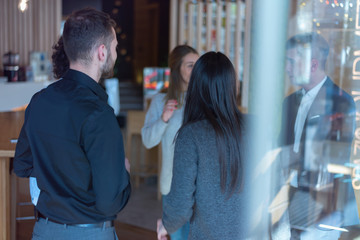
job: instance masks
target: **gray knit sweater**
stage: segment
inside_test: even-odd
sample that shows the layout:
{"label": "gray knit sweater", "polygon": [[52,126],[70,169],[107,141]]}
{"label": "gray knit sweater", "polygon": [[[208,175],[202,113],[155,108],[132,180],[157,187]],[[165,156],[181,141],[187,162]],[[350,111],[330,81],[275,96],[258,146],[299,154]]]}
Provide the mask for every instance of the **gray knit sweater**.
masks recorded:
{"label": "gray knit sweater", "polygon": [[241,193],[235,193],[228,199],[228,195],[222,193],[220,186],[220,169],[218,159],[218,154],[216,143],[215,132],[210,124],[205,120],[188,125],[182,129],[177,138],[175,146],[173,173],[172,183],[170,192],[163,200],[163,222],[166,229],[170,234],[183,225],[185,222],[190,221],[190,232],[189,239],[243,239],[247,234],[248,224],[244,224],[247,219],[246,203],[243,199],[248,199],[247,195],[248,190],[245,183]]}

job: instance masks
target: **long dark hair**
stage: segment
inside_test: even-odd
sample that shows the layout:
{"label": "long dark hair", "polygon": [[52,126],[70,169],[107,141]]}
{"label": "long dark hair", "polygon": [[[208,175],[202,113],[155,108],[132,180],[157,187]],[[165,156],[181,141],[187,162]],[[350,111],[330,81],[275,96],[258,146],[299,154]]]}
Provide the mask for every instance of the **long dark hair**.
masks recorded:
{"label": "long dark hair", "polygon": [[[235,71],[233,66],[229,59],[223,54],[219,52],[208,52],[199,58],[194,67],[190,79],[184,112],[184,116],[182,128],[191,123],[206,119],[210,122],[216,133],[216,142],[219,155],[218,160],[220,164],[220,182],[222,193],[228,192],[230,197],[237,189],[241,189],[242,183],[243,167],[240,147],[243,125],[243,118],[236,104],[236,82],[237,80]],[[230,173],[230,184],[228,187],[226,183]],[[229,160],[225,158],[227,150],[229,154]]]}
{"label": "long dark hair", "polygon": [[69,61],[66,54],[64,48],[63,39],[61,36],[55,44],[54,44],[52,48],[53,49],[52,58],[52,62],[54,77],[57,79],[61,78],[65,72],[69,69]]}
{"label": "long dark hair", "polygon": [[193,48],[187,45],[178,45],[173,49],[169,55],[169,57],[170,77],[169,88],[167,89],[167,93],[165,97],[165,101],[167,101],[171,99],[176,99],[181,106],[182,103],[183,94],[182,83],[183,81],[180,70],[183,60],[183,59],[187,54],[191,53],[198,54],[198,52]]}

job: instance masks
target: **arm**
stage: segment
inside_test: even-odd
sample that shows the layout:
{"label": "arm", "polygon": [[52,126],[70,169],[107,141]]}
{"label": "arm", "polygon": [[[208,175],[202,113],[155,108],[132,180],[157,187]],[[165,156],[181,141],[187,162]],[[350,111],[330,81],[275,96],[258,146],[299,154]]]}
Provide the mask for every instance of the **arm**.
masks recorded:
{"label": "arm", "polygon": [[165,240],[169,239],[167,237],[168,234],[165,228],[164,227],[162,220],[163,219],[158,219],[157,222],[157,236],[158,240]]}
{"label": "arm", "polygon": [[175,231],[187,222],[193,214],[193,209],[195,202],[196,181],[198,169],[198,154],[197,149],[191,129],[187,128],[182,130],[179,134],[175,144],[173,175],[170,194],[164,196],[163,205],[163,223],[167,231],[171,233]]}
{"label": "arm", "polygon": [[82,130],[83,147],[90,165],[92,176],[92,184],[95,196],[96,196],[96,208],[106,216],[117,214],[127,203],[131,190],[129,174],[126,169],[122,134],[114,115],[110,110],[106,110],[97,112],[88,118]]}
{"label": "arm", "polygon": [[142,141],[143,143],[146,148],[151,148],[159,144],[166,129],[168,124],[164,122],[161,118],[163,107],[164,106],[163,99],[160,95],[156,95],[151,102],[149,109],[146,115],[144,125],[141,131]]}
{"label": "arm", "polygon": [[26,110],[24,123],[20,133],[16,147],[15,155],[13,164],[14,166],[14,170],[15,174],[19,177],[30,177],[31,174],[33,170],[33,158],[28,139],[26,131],[27,115],[28,117],[29,106]]}

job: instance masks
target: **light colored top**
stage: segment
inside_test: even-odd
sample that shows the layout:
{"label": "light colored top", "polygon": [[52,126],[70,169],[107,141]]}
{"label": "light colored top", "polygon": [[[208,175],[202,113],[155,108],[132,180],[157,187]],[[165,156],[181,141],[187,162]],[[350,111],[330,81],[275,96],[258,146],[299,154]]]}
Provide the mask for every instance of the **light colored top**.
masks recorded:
{"label": "light colored top", "polygon": [[168,194],[170,191],[172,176],[173,163],[174,151],[174,139],[177,132],[181,126],[183,119],[184,107],[184,103],[180,109],[175,110],[173,115],[166,124],[161,118],[161,117],[165,103],[164,99],[166,94],[160,93],[153,97],[148,111],[146,115],[144,125],[141,131],[143,145],[147,148],[151,148],[157,145],[161,142],[162,146],[162,165],[160,177],[160,192],[164,195]]}
{"label": "light colored top", "polygon": [[29,183],[30,191],[31,201],[35,207],[37,204],[40,193],[40,189],[38,188],[37,181],[35,177],[30,177],[29,179]]}
{"label": "light colored top", "polygon": [[313,88],[312,89],[305,93],[305,89],[302,89],[304,95],[302,98],[298,111],[294,127],[294,131],[295,135],[293,151],[297,153],[299,150],[300,143],[303,130],[306,118],[308,114],[308,112],[312,104],[320,89],[323,85],[325,82],[328,76],[324,76],[326,77],[318,84]]}

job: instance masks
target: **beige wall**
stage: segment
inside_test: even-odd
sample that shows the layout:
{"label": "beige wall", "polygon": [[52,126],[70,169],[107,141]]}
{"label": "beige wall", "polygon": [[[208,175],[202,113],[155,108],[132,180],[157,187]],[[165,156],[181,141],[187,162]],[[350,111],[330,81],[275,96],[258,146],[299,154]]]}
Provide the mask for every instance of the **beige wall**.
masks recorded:
{"label": "beige wall", "polygon": [[3,54],[9,51],[20,53],[20,65],[29,65],[29,51],[47,51],[50,58],[51,56],[51,47],[57,39],[60,34],[60,30],[62,17],[62,0],[29,0],[28,4],[28,8],[23,14],[18,8],[19,0],[0,0],[0,69],[2,69],[2,58]]}

